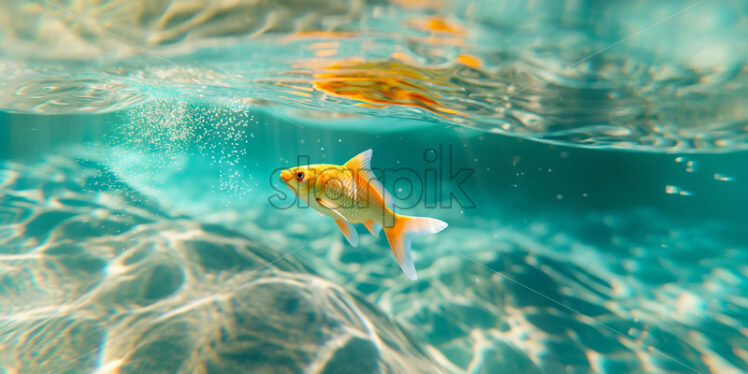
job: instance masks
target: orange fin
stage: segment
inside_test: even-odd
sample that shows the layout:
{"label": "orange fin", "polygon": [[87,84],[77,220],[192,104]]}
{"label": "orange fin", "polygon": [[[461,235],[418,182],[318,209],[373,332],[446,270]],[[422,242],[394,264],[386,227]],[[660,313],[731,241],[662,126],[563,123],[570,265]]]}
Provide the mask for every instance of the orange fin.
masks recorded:
{"label": "orange fin", "polygon": [[380,224],[373,220],[368,221],[364,223],[365,226],[369,231],[372,235],[378,238],[379,237],[379,233],[382,228]]}
{"label": "orange fin", "polygon": [[349,243],[354,247],[358,247],[358,233],[353,226],[349,223],[341,219],[334,219],[337,225],[346,238]]}
{"label": "orange fin", "polygon": [[371,170],[370,163],[373,151],[370,149],[362,152],[347,161],[344,167],[354,173],[356,173],[366,180],[369,184],[382,198],[385,205],[391,208],[394,201],[393,197],[386,191],[380,181],[379,181]]}
{"label": "orange fin", "polygon": [[401,268],[409,279],[416,281],[417,277],[411,254],[411,239],[414,237],[429,234],[438,233],[447,227],[447,223],[436,219],[423,217],[413,217],[400,215],[396,215],[394,225],[389,228],[385,227],[384,231],[394,255]]}
{"label": "orange fin", "polygon": [[372,155],[373,151],[371,149],[367,149],[352,158],[344,164],[344,168],[355,170],[353,171],[362,170],[370,170],[370,162]]}

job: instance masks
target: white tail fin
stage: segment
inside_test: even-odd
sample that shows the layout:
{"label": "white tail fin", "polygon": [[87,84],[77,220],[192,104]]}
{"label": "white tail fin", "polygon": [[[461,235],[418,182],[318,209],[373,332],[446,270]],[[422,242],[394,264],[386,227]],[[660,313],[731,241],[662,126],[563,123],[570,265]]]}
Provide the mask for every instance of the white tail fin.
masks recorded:
{"label": "white tail fin", "polygon": [[385,227],[384,231],[394,255],[398,263],[407,277],[413,280],[417,279],[417,277],[411,254],[411,239],[414,237],[429,234],[438,233],[447,227],[447,223],[436,219],[424,217],[413,217],[400,215],[396,215],[393,227]]}

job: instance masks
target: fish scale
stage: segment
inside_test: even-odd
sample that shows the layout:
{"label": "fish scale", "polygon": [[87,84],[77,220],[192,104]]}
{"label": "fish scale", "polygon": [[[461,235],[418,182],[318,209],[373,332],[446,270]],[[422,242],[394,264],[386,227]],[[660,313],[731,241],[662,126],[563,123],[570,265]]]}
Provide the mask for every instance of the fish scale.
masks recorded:
{"label": "fish scale", "polygon": [[[368,186],[361,184],[361,179],[357,182],[353,172],[349,169],[331,165],[323,165],[315,187],[315,196],[318,197],[328,198],[338,206],[338,212],[345,217],[347,221],[354,223],[359,223],[367,221],[377,215],[381,216],[381,211],[375,201],[375,199]],[[330,180],[339,181],[338,183],[331,183]],[[331,217],[335,218],[334,213]]]}

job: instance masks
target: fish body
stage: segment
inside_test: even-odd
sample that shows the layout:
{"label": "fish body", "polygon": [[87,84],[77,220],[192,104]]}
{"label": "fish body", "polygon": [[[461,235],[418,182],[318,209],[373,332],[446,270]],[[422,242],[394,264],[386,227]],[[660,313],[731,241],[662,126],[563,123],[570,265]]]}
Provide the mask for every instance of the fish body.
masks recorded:
{"label": "fish body", "polygon": [[332,217],[350,244],[354,246],[358,246],[358,234],[352,224],[363,223],[372,234],[378,237],[379,231],[383,228],[396,260],[406,275],[411,279],[417,279],[411,255],[410,245],[411,237],[440,232],[447,227],[446,223],[436,219],[424,217],[413,217],[395,214],[389,205],[394,201],[371,171],[370,160],[373,152],[369,149],[352,158],[345,165],[316,164],[286,169],[281,172],[281,179],[303,201],[321,214]]}

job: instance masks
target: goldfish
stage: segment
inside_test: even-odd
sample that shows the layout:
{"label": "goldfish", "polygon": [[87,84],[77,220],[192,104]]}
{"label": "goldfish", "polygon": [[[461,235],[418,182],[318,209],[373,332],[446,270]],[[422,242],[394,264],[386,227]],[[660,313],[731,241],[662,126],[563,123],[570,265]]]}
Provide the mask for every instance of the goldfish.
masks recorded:
{"label": "goldfish", "polygon": [[447,228],[447,223],[433,218],[408,216],[395,213],[392,209],[393,199],[373,173],[370,166],[372,150],[368,149],[347,161],[344,165],[318,164],[289,168],[281,171],[281,179],[300,199],[319,213],[333,218],[346,239],[354,247],[358,247],[358,233],[353,225],[362,223],[374,237],[379,237],[379,232],[383,229],[393,254],[401,269],[409,279],[416,280],[417,277],[411,254],[411,239],[418,236],[437,233]]}

